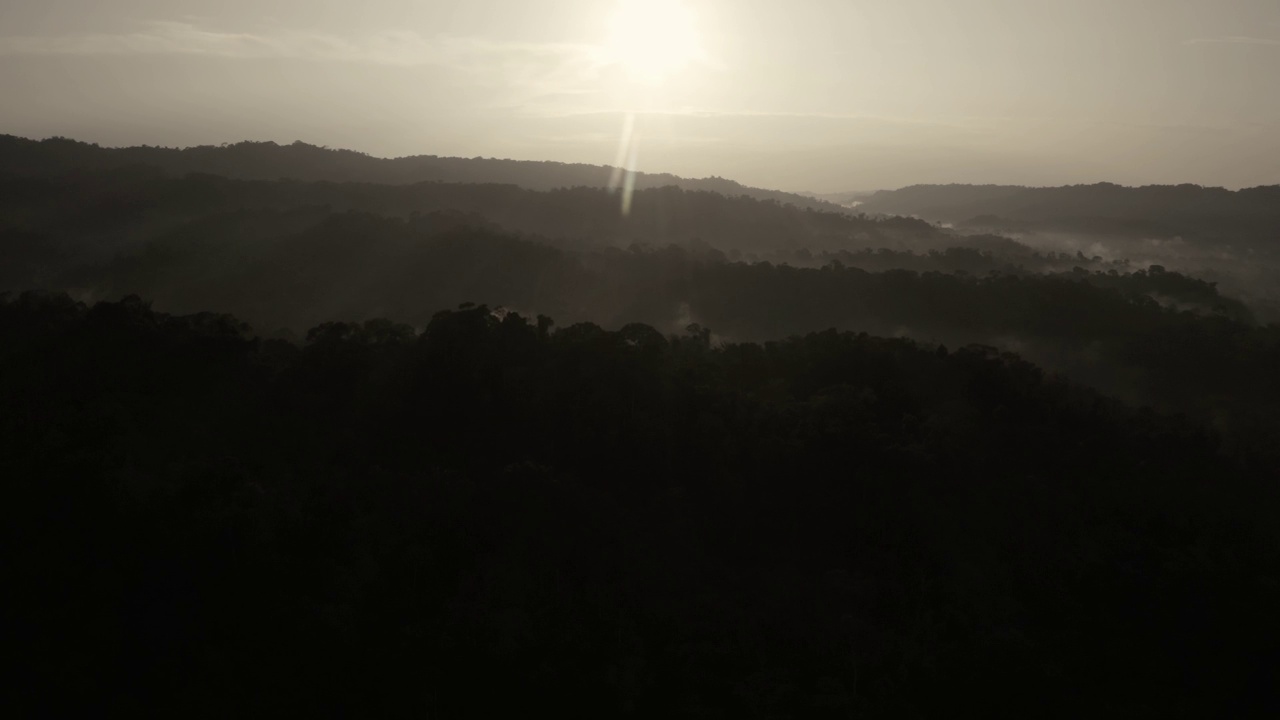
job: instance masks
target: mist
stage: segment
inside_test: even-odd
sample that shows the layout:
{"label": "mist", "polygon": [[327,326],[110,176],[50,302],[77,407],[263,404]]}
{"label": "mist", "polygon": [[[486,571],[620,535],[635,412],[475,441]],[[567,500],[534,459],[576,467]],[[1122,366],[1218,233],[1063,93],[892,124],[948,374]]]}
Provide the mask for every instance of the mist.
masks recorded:
{"label": "mist", "polygon": [[6,586],[2,634],[17,663],[2,692],[17,716],[187,716],[843,718],[945,717],[972,706],[1000,717],[1279,717],[1275,648],[1280,646],[1280,255],[1280,11],[1273,0],[1078,0],[1072,3],[916,0],[468,0],[229,0],[216,6],[184,0],[0,3],[0,514]]}

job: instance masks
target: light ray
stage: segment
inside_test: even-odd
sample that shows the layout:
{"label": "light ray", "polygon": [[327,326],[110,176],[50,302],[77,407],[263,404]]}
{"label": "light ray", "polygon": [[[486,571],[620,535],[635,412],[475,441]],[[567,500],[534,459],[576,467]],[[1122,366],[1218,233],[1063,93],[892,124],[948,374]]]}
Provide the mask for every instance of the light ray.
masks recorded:
{"label": "light ray", "polygon": [[630,112],[625,115],[619,145],[611,175],[609,186],[610,191],[621,191],[621,212],[624,217],[629,216],[635,187],[635,179],[638,166],[639,134],[636,130],[636,113]]}
{"label": "light ray", "polygon": [[633,139],[630,145],[630,151],[622,193],[622,217],[629,217],[631,210],[635,187],[639,146],[638,139],[633,134]]}

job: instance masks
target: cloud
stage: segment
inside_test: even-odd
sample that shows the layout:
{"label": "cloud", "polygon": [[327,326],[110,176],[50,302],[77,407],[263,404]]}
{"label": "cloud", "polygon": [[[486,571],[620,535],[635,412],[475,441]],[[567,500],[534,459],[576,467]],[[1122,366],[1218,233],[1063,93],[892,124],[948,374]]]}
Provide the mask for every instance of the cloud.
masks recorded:
{"label": "cloud", "polygon": [[36,37],[0,37],[0,56],[111,57],[151,57],[162,56],[249,60],[278,59],[387,68],[435,68],[444,70],[474,94],[485,96],[488,103],[516,108],[559,102],[596,91],[610,63],[601,47],[586,44],[502,42],[475,37],[425,36],[411,31],[389,31],[356,37],[284,29],[261,33],[212,31],[192,22],[157,21],[144,24],[138,31],[119,34],[88,34]]}
{"label": "cloud", "polygon": [[181,55],[239,59],[285,59],[343,62],[405,67],[432,65],[469,67],[478,62],[519,62],[563,65],[569,63],[591,68],[600,64],[600,50],[592,46],[568,44],[500,43],[476,38],[428,37],[409,31],[389,31],[357,38],[347,38],[321,33],[285,30],[269,33],[236,33],[212,31],[188,22],[157,21],[148,23],[138,32],[119,34],[87,34],[43,37],[21,36],[0,37],[0,55],[93,56]]}
{"label": "cloud", "polygon": [[1218,44],[1245,45],[1276,46],[1280,46],[1280,40],[1275,39],[1251,37],[1247,36],[1223,36],[1221,37],[1197,38],[1187,40],[1184,44],[1191,45]]}

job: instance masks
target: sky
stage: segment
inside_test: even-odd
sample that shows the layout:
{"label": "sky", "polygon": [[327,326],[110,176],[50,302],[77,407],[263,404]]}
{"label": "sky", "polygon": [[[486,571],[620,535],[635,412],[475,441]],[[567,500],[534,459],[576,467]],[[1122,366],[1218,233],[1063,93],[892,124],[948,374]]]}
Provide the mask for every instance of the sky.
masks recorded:
{"label": "sky", "polygon": [[372,0],[334,2],[329,0],[0,0],[0,133],[40,138],[60,135],[107,145],[187,146],[247,140],[300,141],[390,157],[421,154],[618,164],[694,177],[722,176],[757,186],[796,191],[839,192],[947,182],[1053,185],[1107,181],[1125,184],[1192,183],[1238,187],[1280,183],[1280,0]]}

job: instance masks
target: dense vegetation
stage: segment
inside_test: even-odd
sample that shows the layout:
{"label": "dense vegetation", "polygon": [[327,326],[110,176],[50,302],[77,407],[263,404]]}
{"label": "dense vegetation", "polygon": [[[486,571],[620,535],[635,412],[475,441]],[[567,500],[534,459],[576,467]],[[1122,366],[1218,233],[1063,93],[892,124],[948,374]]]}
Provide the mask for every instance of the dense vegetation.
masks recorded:
{"label": "dense vegetation", "polygon": [[915,188],[885,197],[1006,211],[959,232],[916,219],[862,214],[720,183],[639,189],[627,213],[593,167],[434,158],[381,161],[348,151],[254,143],[184,151],[0,138],[0,477],[5,478],[6,643],[22,663],[16,701],[91,706],[97,714],[278,714],[478,716],[553,708],[570,717],[938,717],[976,706],[998,715],[1198,717],[1276,709],[1280,454],[1280,325],[1266,300],[1149,252],[1154,244],[1051,246],[1037,240],[1075,204],[1132,228],[1195,229],[1220,212],[1223,243],[1201,233],[1161,248],[1215,258],[1237,279],[1268,256],[1267,188],[1229,196],[1203,189]]}
{"label": "dense vegetation", "polygon": [[[1254,322],[1250,309],[1203,281],[1157,267],[1141,269],[1079,257],[1034,254],[1015,243],[986,239],[993,251],[955,248],[919,253],[886,250],[780,251],[795,264],[735,261],[706,242],[689,242],[683,247],[634,243],[627,249],[512,235],[477,213],[451,210],[419,213],[388,217],[309,204],[230,210],[240,202],[273,205],[273,191],[307,194],[312,186],[192,178],[121,190],[141,200],[116,225],[107,220],[112,211],[64,212],[62,206],[31,212],[30,229],[0,231],[9,260],[0,279],[12,288],[61,288],[89,301],[139,294],[171,312],[229,311],[263,332],[292,338],[327,320],[358,321],[384,316],[422,328],[436,309],[478,299],[529,315],[546,314],[568,323],[587,321],[615,329],[637,321],[674,333],[695,322],[714,331],[716,340],[762,341],[833,328],[906,336],[952,346],[979,343],[1016,350],[1040,364],[1127,400],[1190,413],[1244,443],[1270,445],[1260,428],[1280,428],[1280,391],[1272,368],[1280,366],[1280,330]],[[738,233],[769,242],[767,218],[775,218],[782,237],[806,237],[799,229],[828,223],[877,225],[875,221],[817,214],[770,204],[659,190],[713,238]],[[491,186],[425,186],[444,189],[459,203],[494,192],[507,200],[506,222],[522,213],[519,198],[530,198],[523,225],[534,225],[550,202],[587,228],[592,207],[601,225],[621,223],[612,197],[595,189],[546,194]],[[160,190],[195,183],[191,203],[181,203]],[[336,198],[364,197],[338,186],[322,186]],[[621,227],[640,229],[656,211]],[[661,237],[664,229],[650,226],[646,237]],[[710,210],[723,205],[729,220]]]}
{"label": "dense vegetation", "polygon": [[1043,227],[1080,233],[1169,237],[1179,236],[1200,241],[1211,241],[1223,245],[1270,245],[1280,238],[1280,185],[1256,187],[1236,191],[1195,185],[1128,187],[1107,183],[1050,188],[1034,188],[1015,186],[923,185],[875,193],[863,199],[860,209],[870,212],[918,216],[937,221],[971,223],[982,226],[1021,229]]}
{"label": "dense vegetation", "polygon": [[140,167],[43,178],[0,176],[0,226],[39,236],[39,245],[59,248],[74,254],[135,249],[140,243],[171,233],[197,233],[206,228],[187,226],[193,222],[206,224],[249,212],[273,210],[312,214],[348,210],[402,218],[434,211],[476,213],[511,230],[534,233],[577,245],[603,245],[641,241],[709,242],[725,250],[758,251],[789,247],[820,248],[881,247],[900,242],[940,245],[951,239],[925,222],[900,218],[877,219],[808,210],[771,201],[668,187],[636,192],[628,215],[622,216],[618,195],[603,189],[580,187],[537,192],[510,185],[427,182],[402,186],[349,183],[232,180],[210,175],[191,175],[175,180],[152,168]]}
{"label": "dense vegetation", "polygon": [[40,703],[87,702],[109,712],[168,710],[213,717],[245,712],[475,716],[512,708],[555,707],[568,716],[794,717],[935,716],[978,704],[996,714],[1195,716],[1274,708],[1276,557],[1274,478],[1249,472],[1218,454],[1213,437],[1189,423],[1127,408],[990,349],[942,349],[833,330],[775,343],[714,346],[699,327],[670,340],[650,327],[554,326],[478,307],[437,314],[422,333],[387,321],[316,326],[302,346],[253,338],[229,316],[167,317],[134,298],[87,308],[63,296],[23,295],[0,304],[0,471],[7,480],[9,651],[24,659],[16,685]]}
{"label": "dense vegetation", "polygon": [[[134,166],[149,166],[175,176],[197,173],[252,180],[290,179],[312,181],[406,184],[433,182],[488,184],[510,184],[535,191],[572,187],[604,188],[618,185],[618,171],[611,167],[553,162],[516,161],[491,158],[463,158],[424,156],[384,159],[353,151],[317,147],[300,142],[282,146],[272,142],[251,142],[180,149],[156,147],[105,148],[64,138],[52,138],[41,141],[0,134],[0,173],[26,177],[58,175],[70,172],[114,170]],[[637,190],[672,186],[693,191],[714,192],[729,196],[742,196],[828,211],[841,211],[840,205],[807,196],[746,186],[723,178],[687,179],[668,174],[635,172],[629,180]]]}
{"label": "dense vegetation", "polygon": [[1216,282],[1232,295],[1247,301],[1258,315],[1268,321],[1280,321],[1280,186],[1263,186],[1235,191],[1194,185],[1131,187],[1101,183],[1057,188],[1033,188],[1010,186],[926,185],[876,193],[864,199],[858,209],[871,213],[901,214],[953,225],[963,234],[998,233],[1044,252],[1080,253],[1112,260],[1135,259],[1141,264],[1158,264]]}

